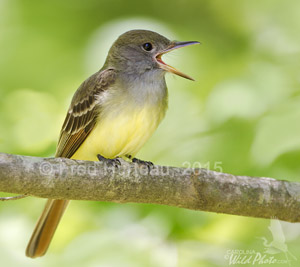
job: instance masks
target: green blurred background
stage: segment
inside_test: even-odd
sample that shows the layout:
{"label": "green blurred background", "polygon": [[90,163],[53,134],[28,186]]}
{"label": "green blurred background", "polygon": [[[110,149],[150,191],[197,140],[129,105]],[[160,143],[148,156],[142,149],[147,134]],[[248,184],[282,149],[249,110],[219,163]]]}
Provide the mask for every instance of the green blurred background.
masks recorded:
{"label": "green blurred background", "polygon": [[[165,1],[77,0],[53,1],[23,0],[0,0],[0,152],[46,157],[53,156],[59,132],[71,98],[81,82],[101,67],[109,47],[118,35],[130,29],[139,28],[154,30],[172,39],[202,41],[202,46],[189,47],[165,56],[165,61],[195,78],[196,83],[167,74],[170,99],[167,116],[155,134],[138,155],[140,158],[167,165],[214,168],[221,166],[223,172],[241,175],[264,176],[300,182],[300,22],[299,18],[300,2],[296,0],[285,1],[273,0],[219,1],[181,0]],[[261,236],[271,242],[273,238],[268,220],[193,211],[157,205],[120,204],[74,201],[67,211],[57,232],[47,255],[41,259],[32,260],[25,257],[24,252],[35,223],[44,205],[44,199],[29,198],[0,204],[0,266],[122,266],[227,266],[229,262],[226,256],[229,250],[248,250],[263,253],[265,248]],[[292,261],[290,266],[300,266],[300,229],[300,225],[281,222],[279,227],[284,234],[289,251],[299,259]],[[284,252],[271,255],[278,259],[286,259]],[[270,266],[289,266],[281,263]]]}

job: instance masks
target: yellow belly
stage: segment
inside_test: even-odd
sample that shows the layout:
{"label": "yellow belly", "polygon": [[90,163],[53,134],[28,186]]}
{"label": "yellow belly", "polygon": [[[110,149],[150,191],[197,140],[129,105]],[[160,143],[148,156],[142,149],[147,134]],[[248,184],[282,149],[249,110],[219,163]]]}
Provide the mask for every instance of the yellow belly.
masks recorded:
{"label": "yellow belly", "polygon": [[134,156],[140,149],[153,133],[156,129],[164,116],[165,110],[162,108],[155,106],[146,106],[142,108],[134,108],[129,110],[125,110],[118,114],[111,115],[104,118],[99,117],[99,120],[90,134],[77,151],[73,154],[72,159],[77,159],[95,161],[97,160],[97,153],[107,158],[112,158],[121,157],[126,155],[130,155]]}

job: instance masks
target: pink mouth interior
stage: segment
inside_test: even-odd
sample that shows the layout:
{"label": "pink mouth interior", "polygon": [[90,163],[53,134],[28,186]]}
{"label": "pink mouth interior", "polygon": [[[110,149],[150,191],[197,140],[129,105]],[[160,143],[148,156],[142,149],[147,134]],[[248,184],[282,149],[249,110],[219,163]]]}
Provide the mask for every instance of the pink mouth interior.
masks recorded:
{"label": "pink mouth interior", "polygon": [[162,61],[161,56],[163,55],[158,55],[156,58],[157,62],[162,63],[160,64],[168,65]]}

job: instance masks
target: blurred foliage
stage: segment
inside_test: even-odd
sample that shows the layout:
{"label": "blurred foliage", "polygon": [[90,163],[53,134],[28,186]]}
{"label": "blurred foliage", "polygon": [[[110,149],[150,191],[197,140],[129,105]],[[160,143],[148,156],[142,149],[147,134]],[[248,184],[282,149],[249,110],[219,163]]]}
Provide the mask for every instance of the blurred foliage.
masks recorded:
{"label": "blurred foliage", "polygon": [[[81,82],[101,67],[108,49],[115,38],[124,31],[135,28],[151,29],[177,40],[197,40],[202,42],[202,46],[186,48],[166,56],[166,61],[194,77],[196,83],[168,75],[167,80],[170,94],[169,109],[165,120],[138,156],[159,164],[204,167],[212,169],[222,167],[222,171],[242,175],[266,176],[295,181],[300,180],[300,74],[300,22],[299,18],[300,2],[295,0],[285,1],[274,0],[218,1],[188,0],[161,1],[155,0],[146,2],[113,0],[109,1],[85,0],[46,1],[30,0],[0,0],[0,152],[40,156],[53,156],[61,125],[72,95]],[[253,250],[263,253],[265,248],[260,237],[264,237],[271,241],[270,221],[266,220],[193,211],[153,205],[73,202],[63,219],[47,256],[33,261],[24,257],[24,251],[35,222],[43,206],[42,200],[30,198],[0,204],[0,257],[2,266],[148,266],[227,266],[229,261],[225,256],[228,250]],[[281,223],[290,253],[300,255],[300,224]],[[272,255],[278,259],[285,259],[284,252]],[[299,260],[291,262],[291,266],[300,266]],[[272,264],[272,266],[286,266],[283,264]]]}

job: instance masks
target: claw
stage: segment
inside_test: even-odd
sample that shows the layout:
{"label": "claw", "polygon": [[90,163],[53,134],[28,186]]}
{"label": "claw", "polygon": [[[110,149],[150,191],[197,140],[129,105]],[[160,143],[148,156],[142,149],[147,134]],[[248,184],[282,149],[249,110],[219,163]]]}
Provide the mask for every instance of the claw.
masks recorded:
{"label": "claw", "polygon": [[106,158],[102,156],[99,154],[97,154],[97,156],[98,160],[108,165],[109,166],[113,166],[117,168],[122,165],[121,164],[121,163],[119,159],[117,158],[112,159]]}
{"label": "claw", "polygon": [[139,164],[138,165],[148,166],[147,167],[149,171],[153,168],[154,164],[153,163],[149,161],[145,161],[135,158],[134,159],[133,157],[132,162]]}

